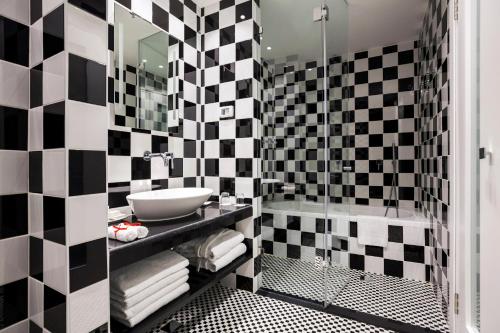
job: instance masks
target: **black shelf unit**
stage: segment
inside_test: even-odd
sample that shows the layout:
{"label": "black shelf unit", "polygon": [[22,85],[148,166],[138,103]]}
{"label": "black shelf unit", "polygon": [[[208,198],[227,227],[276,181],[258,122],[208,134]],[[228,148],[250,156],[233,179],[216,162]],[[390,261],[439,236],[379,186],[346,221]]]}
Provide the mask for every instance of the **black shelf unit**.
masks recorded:
{"label": "black shelf unit", "polygon": [[134,327],[129,328],[122,324],[111,318],[111,333],[146,333],[157,327],[173,314],[207,290],[215,285],[216,283],[246,262],[252,257],[251,249],[249,248],[246,253],[237,258],[227,266],[214,273],[204,270],[197,272],[194,268],[190,266],[189,278],[188,282],[190,286],[190,290],[173,301],[159,309]]}

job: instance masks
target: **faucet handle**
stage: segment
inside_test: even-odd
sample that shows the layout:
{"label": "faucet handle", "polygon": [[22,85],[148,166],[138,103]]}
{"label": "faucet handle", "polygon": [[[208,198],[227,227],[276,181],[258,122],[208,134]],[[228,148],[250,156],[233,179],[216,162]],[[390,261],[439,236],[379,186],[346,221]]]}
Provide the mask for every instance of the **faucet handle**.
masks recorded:
{"label": "faucet handle", "polygon": [[148,162],[151,161],[151,152],[149,151],[145,151],[143,157],[144,160]]}

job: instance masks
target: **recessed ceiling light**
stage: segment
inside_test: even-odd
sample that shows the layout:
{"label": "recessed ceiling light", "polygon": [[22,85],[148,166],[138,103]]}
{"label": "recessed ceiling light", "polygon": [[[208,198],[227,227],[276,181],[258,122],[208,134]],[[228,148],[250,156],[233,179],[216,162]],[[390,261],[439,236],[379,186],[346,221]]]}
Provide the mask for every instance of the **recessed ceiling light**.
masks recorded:
{"label": "recessed ceiling light", "polygon": [[312,68],[309,68],[308,71],[312,71]]}
{"label": "recessed ceiling light", "polygon": [[260,36],[260,40],[264,39],[263,38],[263,36]]}
{"label": "recessed ceiling light", "polygon": [[273,47],[269,46],[268,45],[267,50],[271,50],[272,48]]}
{"label": "recessed ceiling light", "polygon": [[162,65],[157,66],[161,69],[165,66]]}
{"label": "recessed ceiling light", "polygon": [[244,20],[246,17],[246,16],[242,14],[240,17],[240,19]]}
{"label": "recessed ceiling light", "polygon": [[147,59],[143,59],[142,62],[145,63],[147,62]]}

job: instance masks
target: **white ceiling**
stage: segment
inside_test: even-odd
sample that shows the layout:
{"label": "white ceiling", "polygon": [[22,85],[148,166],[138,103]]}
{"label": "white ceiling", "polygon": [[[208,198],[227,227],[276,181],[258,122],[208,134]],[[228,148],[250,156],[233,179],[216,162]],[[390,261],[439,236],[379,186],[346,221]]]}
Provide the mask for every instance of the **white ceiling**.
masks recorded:
{"label": "white ceiling", "polygon": [[[368,49],[377,46],[383,46],[418,38],[419,33],[427,6],[428,0],[346,0],[326,0],[329,10],[329,19],[327,23],[327,55],[343,54],[347,51],[354,52]],[[266,59],[280,59],[290,55],[298,55],[301,60],[313,60],[321,57],[320,23],[313,21],[312,16],[313,8],[318,6],[323,1],[317,0],[261,0],[262,14],[262,24],[264,29],[262,55]],[[272,50],[266,50],[267,46],[271,46]]]}

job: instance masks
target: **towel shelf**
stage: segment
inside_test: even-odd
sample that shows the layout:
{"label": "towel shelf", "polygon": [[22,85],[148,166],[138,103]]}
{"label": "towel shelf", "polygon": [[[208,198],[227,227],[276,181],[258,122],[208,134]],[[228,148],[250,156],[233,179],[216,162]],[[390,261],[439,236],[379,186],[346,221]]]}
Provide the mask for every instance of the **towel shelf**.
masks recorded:
{"label": "towel shelf", "polygon": [[137,332],[144,333],[149,332],[161,324],[173,314],[207,290],[215,285],[219,281],[230,273],[233,272],[252,257],[251,249],[249,248],[246,253],[237,258],[227,266],[214,273],[204,270],[197,272],[193,267],[189,267],[190,270],[188,282],[190,286],[190,290],[152,314],[134,327],[133,328],[129,328],[111,318],[111,332],[116,333],[128,333]]}
{"label": "towel shelf", "polygon": [[147,257],[171,248],[175,246],[200,236],[208,234],[220,228],[227,227],[252,216],[252,206],[248,205],[243,207],[238,207],[231,205],[220,207],[218,203],[214,202],[211,205],[199,208],[197,212],[187,217],[161,222],[152,222],[145,225],[149,228],[149,233],[147,237],[126,243],[115,240],[109,239],[108,243],[110,262],[110,270],[112,271]]}

